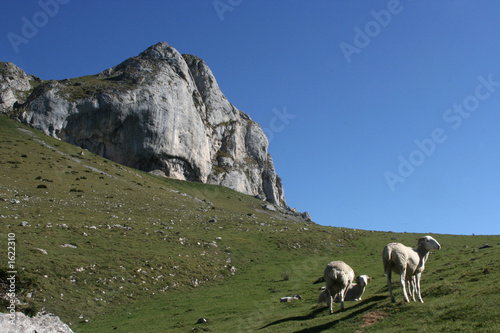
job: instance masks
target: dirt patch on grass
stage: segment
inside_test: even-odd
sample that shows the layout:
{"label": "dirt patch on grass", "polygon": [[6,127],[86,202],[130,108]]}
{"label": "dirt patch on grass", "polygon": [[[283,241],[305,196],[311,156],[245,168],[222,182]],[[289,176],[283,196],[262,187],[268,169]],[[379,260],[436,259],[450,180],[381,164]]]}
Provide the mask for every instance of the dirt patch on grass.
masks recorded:
{"label": "dirt patch on grass", "polygon": [[[386,313],[380,310],[370,312],[366,313],[363,317],[363,321],[359,328],[362,328],[367,327],[373,325],[378,322],[382,320],[389,315]],[[356,331],[359,332],[361,331]]]}

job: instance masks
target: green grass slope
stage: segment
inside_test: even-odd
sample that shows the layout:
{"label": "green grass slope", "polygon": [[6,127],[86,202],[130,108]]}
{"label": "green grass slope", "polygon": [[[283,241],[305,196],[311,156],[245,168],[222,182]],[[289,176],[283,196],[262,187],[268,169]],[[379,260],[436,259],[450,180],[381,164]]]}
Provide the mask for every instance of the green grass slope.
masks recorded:
{"label": "green grass slope", "polygon": [[[0,115],[0,278],[4,283],[8,268],[7,243],[9,234],[15,234],[16,244],[15,264],[17,294],[22,301],[18,309],[32,314],[44,309],[59,316],[77,332],[176,332],[199,331],[222,332],[319,332],[325,330],[344,332],[459,331],[466,332],[500,332],[500,236],[482,236],[432,235],[442,244],[442,249],[430,255],[422,280],[422,295],[425,303],[403,303],[397,276],[393,278],[396,303],[390,302],[382,267],[381,252],[384,245],[395,240],[413,246],[421,234],[378,232],[321,226],[286,215],[264,210],[262,201],[222,187],[160,178],[119,165],[76,147],[46,136]],[[346,302],[346,311],[340,313],[338,303],[332,316],[323,305],[316,306],[320,285],[312,283],[321,275],[326,264],[332,260],[342,260],[351,265],[357,274],[368,274],[373,278],[360,302]],[[280,303],[280,297],[301,294],[303,299],[288,303]],[[197,324],[199,318],[207,318],[207,323]],[[5,284],[1,284],[0,293],[6,294]],[[479,249],[486,242],[493,247]],[[2,299],[3,312],[7,302]]]}

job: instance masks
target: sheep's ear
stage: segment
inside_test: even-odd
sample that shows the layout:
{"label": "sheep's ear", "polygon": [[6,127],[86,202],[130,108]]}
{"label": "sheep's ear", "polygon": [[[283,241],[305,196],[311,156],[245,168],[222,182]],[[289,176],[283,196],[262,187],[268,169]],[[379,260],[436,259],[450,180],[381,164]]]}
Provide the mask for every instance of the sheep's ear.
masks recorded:
{"label": "sheep's ear", "polygon": [[313,282],[313,284],[317,284],[322,282],[326,282],[325,281],[324,277],[321,277],[317,279]]}
{"label": "sheep's ear", "polygon": [[423,244],[426,239],[427,238],[423,237],[419,239],[417,245],[420,246]]}
{"label": "sheep's ear", "polygon": [[368,277],[367,280],[369,282],[373,279],[370,277]]}

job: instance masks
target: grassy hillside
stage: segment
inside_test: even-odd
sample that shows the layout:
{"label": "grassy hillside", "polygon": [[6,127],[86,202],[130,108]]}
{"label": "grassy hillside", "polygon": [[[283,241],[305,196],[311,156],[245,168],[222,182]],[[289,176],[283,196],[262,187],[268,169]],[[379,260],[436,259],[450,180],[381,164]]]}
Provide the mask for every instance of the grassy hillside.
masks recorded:
{"label": "grassy hillside", "polygon": [[[500,332],[500,236],[471,236],[433,235],[442,245],[442,250],[431,253],[422,281],[422,293],[425,303],[403,304],[398,282],[394,287],[397,304],[390,303],[381,261],[381,250],[387,242],[398,241],[413,246],[421,234],[377,232],[320,226],[294,217],[263,209],[263,202],[222,187],[160,178],[116,164],[76,147],[51,138],[0,115],[0,237],[1,241],[0,278],[7,272],[7,235],[14,232],[16,240],[16,261],[18,294],[25,304],[17,308],[33,313],[44,309],[58,315],[77,332],[182,332],[193,331],[230,332],[316,332],[331,329],[341,332],[459,331],[468,332]],[[346,302],[346,311],[329,315],[325,306],[316,306],[319,285],[311,283],[321,276],[326,264],[332,260],[344,260],[359,274],[367,274],[373,277],[361,302]],[[303,299],[290,303],[280,303],[279,298],[300,293]],[[207,324],[197,324],[198,318],[207,318]],[[479,249],[486,242],[493,247]]]}

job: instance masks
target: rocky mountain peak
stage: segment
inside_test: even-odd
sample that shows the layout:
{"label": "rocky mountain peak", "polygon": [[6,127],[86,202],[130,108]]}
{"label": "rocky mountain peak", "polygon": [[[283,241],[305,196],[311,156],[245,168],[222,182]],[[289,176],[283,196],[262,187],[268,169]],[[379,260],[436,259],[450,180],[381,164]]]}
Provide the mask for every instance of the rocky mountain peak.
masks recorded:
{"label": "rocky mountain peak", "polygon": [[29,76],[12,64],[0,63],[1,84],[0,107],[3,112],[9,112],[22,121],[50,135],[76,145],[119,163],[167,177],[222,185],[247,194],[258,196],[279,206],[287,207],[280,178],[276,175],[272,159],[268,152],[268,141],[261,127],[246,114],[230,103],[221,91],[211,70],[203,60],[193,55],[181,55],[177,50],[163,41],[150,47],[138,55],[96,75],[57,81],[38,82],[38,88],[32,89]]}

